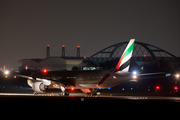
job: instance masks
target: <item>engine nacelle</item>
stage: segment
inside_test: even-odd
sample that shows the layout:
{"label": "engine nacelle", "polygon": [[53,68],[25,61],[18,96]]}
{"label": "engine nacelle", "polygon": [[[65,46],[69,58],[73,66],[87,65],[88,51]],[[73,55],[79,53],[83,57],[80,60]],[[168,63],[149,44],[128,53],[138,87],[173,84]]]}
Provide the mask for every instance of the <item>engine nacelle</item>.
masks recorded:
{"label": "engine nacelle", "polygon": [[27,82],[30,87],[32,87],[33,91],[37,93],[42,93],[46,90],[47,86],[48,86],[52,83],[46,80],[45,82],[45,80],[41,81],[37,81],[29,79],[28,78]]}
{"label": "engine nacelle", "polygon": [[48,87],[41,82],[33,82],[32,88],[34,92],[39,93],[43,93],[46,89]]}
{"label": "engine nacelle", "polygon": [[30,79],[29,80],[28,78],[27,83],[31,88],[33,85],[33,81]]}
{"label": "engine nacelle", "polygon": [[28,79],[27,81],[28,85],[32,87],[33,91],[37,93],[42,93],[46,90],[47,86],[42,83],[44,82],[39,81],[35,81]]}

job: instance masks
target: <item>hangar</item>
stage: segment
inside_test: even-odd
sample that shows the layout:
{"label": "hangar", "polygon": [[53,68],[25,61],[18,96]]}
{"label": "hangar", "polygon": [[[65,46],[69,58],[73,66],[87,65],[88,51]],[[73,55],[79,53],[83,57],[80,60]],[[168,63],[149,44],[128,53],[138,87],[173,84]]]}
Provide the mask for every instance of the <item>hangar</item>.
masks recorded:
{"label": "hangar", "polygon": [[[65,56],[65,47],[63,44],[62,51],[62,56],[56,57],[51,57],[50,54],[50,49],[49,45],[47,46],[46,57],[47,58],[41,59],[25,59],[19,60],[20,65],[19,67],[19,71],[25,71],[29,70],[34,71],[40,70],[47,69],[50,71],[63,70],[91,70],[110,69],[114,69],[127,44],[128,44],[128,40],[127,42],[123,42],[112,45],[105,48],[96,53],[89,57],[80,57],[80,48],[78,45],[77,50],[77,56],[73,57],[71,57]],[[169,73],[175,73],[180,71],[180,59],[174,55],[156,46],[141,42],[136,41],[134,47],[133,56],[131,60],[131,64],[130,71],[136,70],[142,73],[151,72],[157,72],[161,71]]]}

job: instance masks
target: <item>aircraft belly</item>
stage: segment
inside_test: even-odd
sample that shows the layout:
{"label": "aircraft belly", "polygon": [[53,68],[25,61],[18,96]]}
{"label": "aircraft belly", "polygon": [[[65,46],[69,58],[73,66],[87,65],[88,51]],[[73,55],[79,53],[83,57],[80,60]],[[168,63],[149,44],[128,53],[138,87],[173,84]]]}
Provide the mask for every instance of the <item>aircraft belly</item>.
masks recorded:
{"label": "aircraft belly", "polygon": [[98,79],[94,80],[77,80],[75,84],[77,86],[75,87],[86,88],[98,88],[97,85],[99,81]]}
{"label": "aircraft belly", "polygon": [[97,85],[98,84],[79,84],[79,87],[84,88],[98,88]]}
{"label": "aircraft belly", "polygon": [[75,80],[75,87],[80,88],[80,89],[83,88],[106,88],[115,86],[123,83],[131,79],[131,74],[127,72],[120,72],[116,73],[112,75],[111,75],[106,79],[98,86],[98,85],[102,79],[103,78],[96,78],[92,79],[88,78],[81,78],[81,79],[79,78]]}
{"label": "aircraft belly", "polygon": [[119,76],[121,77],[114,78],[112,77],[104,81],[99,87],[104,88],[112,87],[123,83],[131,79],[130,78],[129,76]]}

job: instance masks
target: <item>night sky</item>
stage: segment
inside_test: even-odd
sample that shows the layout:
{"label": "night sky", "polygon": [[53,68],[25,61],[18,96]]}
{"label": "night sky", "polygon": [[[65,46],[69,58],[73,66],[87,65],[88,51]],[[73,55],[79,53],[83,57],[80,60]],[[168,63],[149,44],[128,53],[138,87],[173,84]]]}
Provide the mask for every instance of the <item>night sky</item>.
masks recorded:
{"label": "night sky", "polygon": [[76,51],[77,45],[80,45],[81,49],[84,53],[83,56],[89,56],[108,46],[121,42],[127,41],[132,38],[134,38],[138,41],[148,43],[159,47],[177,56],[180,56],[180,0],[48,0],[0,0],[0,67],[6,65],[7,67],[17,69],[18,67],[18,60],[26,58],[36,58],[45,57],[45,53],[42,57],[43,52],[42,51],[46,49],[46,45],[50,45],[51,50],[55,51],[56,55],[62,55],[60,53],[62,45],[65,45],[67,50],[72,51]]}

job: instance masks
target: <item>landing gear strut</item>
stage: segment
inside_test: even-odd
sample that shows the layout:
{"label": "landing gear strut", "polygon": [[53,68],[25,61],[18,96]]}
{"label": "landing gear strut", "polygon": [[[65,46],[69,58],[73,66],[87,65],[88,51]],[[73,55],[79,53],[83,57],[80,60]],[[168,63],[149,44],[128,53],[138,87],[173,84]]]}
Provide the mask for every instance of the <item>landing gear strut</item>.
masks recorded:
{"label": "landing gear strut", "polygon": [[69,96],[69,94],[66,90],[65,92],[65,87],[61,86],[61,92],[59,92],[59,96]]}
{"label": "landing gear strut", "polygon": [[92,92],[87,92],[87,96],[90,97],[96,97],[97,95],[97,90],[99,89],[88,89]]}
{"label": "landing gear strut", "polygon": [[38,93],[36,92],[33,93],[34,95],[38,95]]}
{"label": "landing gear strut", "polygon": [[59,92],[59,96],[69,96],[69,93],[68,92],[64,90],[65,91]]}

